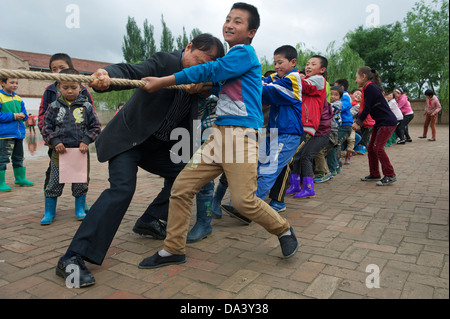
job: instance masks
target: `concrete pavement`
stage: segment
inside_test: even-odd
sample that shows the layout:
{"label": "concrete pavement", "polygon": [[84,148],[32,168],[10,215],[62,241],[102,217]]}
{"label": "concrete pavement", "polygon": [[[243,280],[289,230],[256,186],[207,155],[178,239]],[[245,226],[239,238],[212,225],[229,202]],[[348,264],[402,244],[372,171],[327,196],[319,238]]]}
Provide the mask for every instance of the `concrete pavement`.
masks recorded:
{"label": "concrete pavement", "polygon": [[[167,299],[269,299],[340,298],[449,299],[449,126],[439,126],[437,142],[420,141],[421,127],[413,125],[410,129],[413,142],[405,145],[393,145],[387,149],[399,180],[391,186],[379,187],[373,183],[361,182],[359,178],[368,175],[367,156],[354,156],[342,172],[329,182],[316,185],[317,198],[305,200],[287,199],[287,211],[282,213],[294,226],[301,245],[297,254],[289,260],[282,259],[278,240],[256,224],[245,226],[227,216],[213,222],[213,234],[201,242],[188,245],[187,263],[154,270],[142,270],[137,268],[138,263],[162,247],[162,241],[137,236],[131,230],[135,222],[162,187],[162,178],[139,171],[136,193],[102,266],[87,264],[98,282],[94,286],[83,289],[67,289],[63,280],[55,275],[55,267],[59,258],[65,251],[80,223],[74,218],[74,200],[68,186],[58,202],[56,221],[46,228],[39,224],[44,208],[43,187],[44,173],[48,164],[45,149],[41,144],[34,156],[28,153],[25,163],[29,179],[37,184],[31,188],[15,188],[10,164],[6,176],[7,183],[13,188],[12,192],[0,194],[0,298],[21,299],[37,298],[42,299],[131,299],[144,298]],[[91,160],[91,180],[87,203],[92,204],[104,189],[109,186],[107,165],[99,163],[93,154]],[[194,206],[191,223],[196,219]]]}

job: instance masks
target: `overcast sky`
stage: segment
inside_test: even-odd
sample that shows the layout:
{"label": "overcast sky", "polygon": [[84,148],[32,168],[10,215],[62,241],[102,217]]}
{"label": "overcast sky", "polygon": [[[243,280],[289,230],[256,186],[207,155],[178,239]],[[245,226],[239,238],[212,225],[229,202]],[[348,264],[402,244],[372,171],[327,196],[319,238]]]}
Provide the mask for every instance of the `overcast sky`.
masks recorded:
{"label": "overcast sky", "polygon": [[[123,1],[89,0],[17,0],[6,8],[2,16],[3,31],[0,40],[0,47],[10,49],[50,54],[64,52],[75,58],[114,63],[123,62],[121,47],[128,16],[134,17],[141,30],[146,17],[155,29],[155,38],[158,48],[161,35],[161,14],[175,37],[182,34],[183,25],[188,33],[194,28],[210,33],[222,40],[222,26],[226,16],[235,0],[129,0]],[[274,49],[285,44],[295,45],[301,42],[309,49],[324,52],[331,41],[335,41],[338,46],[342,43],[345,34],[361,25],[380,24],[382,25],[402,21],[415,4],[416,0],[350,0],[346,1],[326,0],[247,0],[258,8],[261,18],[261,26],[257,33],[253,44],[259,57],[267,57],[271,62]]]}

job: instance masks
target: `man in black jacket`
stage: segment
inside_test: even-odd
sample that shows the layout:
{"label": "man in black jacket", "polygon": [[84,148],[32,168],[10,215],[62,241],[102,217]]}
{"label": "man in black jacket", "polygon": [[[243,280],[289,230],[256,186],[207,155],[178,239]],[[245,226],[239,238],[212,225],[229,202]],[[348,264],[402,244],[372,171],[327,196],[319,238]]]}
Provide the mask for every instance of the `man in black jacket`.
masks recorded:
{"label": "man in black jacket", "polygon": [[[96,142],[97,155],[100,162],[108,161],[110,188],[105,190],[93,205],[74,237],[65,255],[59,260],[56,270],[57,275],[67,279],[75,267],[79,275],[73,287],[89,286],[95,283],[95,279],[86,267],[83,260],[100,265],[103,261],[118,228],[130,204],[135,191],[138,167],[165,178],[164,187],[137,222],[133,230],[138,233],[152,235],[156,238],[163,236],[159,219],[167,220],[169,196],[172,185],[179,172],[184,168],[185,163],[174,163],[170,157],[171,149],[175,142],[170,140],[170,132],[177,127],[183,127],[193,132],[193,120],[198,118],[198,103],[197,94],[190,94],[182,90],[163,90],[150,94],[138,88],[128,102],[103,130]],[[112,65],[98,71],[93,75],[98,78],[89,84],[97,91],[106,91],[131,89],[127,87],[110,87],[110,78],[123,78],[137,80],[150,76],[165,76],[180,71],[184,68],[214,60],[224,55],[224,49],[220,40],[208,34],[202,34],[194,39],[184,50],[170,53],[157,53],[144,62],[136,65],[122,64]]]}

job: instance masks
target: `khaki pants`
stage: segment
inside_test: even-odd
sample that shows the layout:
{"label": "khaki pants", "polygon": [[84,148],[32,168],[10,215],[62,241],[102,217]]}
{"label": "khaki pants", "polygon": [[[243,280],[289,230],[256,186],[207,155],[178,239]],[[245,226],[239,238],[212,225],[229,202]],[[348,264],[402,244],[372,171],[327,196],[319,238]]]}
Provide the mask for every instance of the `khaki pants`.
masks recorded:
{"label": "khaki pants", "polygon": [[290,226],[287,220],[283,218],[265,202],[256,196],[257,182],[258,152],[259,146],[256,138],[257,130],[230,126],[221,126],[213,125],[214,131],[210,138],[194,156],[191,161],[178,176],[172,188],[170,200],[166,239],[164,249],[172,254],[181,255],[185,254],[185,247],[194,196],[198,193],[203,186],[223,173],[226,175],[233,205],[241,214],[259,224],[272,234],[279,236],[289,230]]}

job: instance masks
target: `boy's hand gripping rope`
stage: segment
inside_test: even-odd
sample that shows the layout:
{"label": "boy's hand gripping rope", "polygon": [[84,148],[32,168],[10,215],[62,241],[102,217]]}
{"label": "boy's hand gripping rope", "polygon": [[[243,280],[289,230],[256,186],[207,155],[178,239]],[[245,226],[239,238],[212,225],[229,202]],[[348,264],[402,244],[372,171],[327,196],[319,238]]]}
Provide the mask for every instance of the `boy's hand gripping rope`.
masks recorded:
{"label": "boy's hand gripping rope", "polygon": [[[0,77],[7,78],[29,79],[40,80],[67,81],[90,83],[98,78],[94,76],[80,75],[67,74],[38,72],[34,71],[18,70],[0,69]],[[148,82],[141,80],[134,80],[115,78],[110,78],[110,85],[117,86],[124,86],[136,88],[141,88],[145,86]],[[177,85],[175,86],[166,87],[165,89],[178,89],[182,90],[186,89],[187,85]]]}

